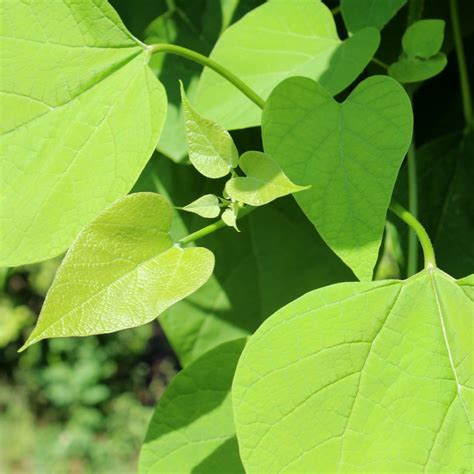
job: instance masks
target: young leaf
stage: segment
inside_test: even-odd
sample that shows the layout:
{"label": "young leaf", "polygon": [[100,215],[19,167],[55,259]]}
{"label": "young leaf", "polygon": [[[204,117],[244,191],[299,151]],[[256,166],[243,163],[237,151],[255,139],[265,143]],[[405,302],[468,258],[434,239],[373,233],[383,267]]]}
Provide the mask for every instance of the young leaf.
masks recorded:
{"label": "young leaf", "polygon": [[181,86],[181,94],[185,120],[186,134],[188,148],[190,161],[199,172],[205,176],[211,178],[220,178],[230,173],[231,169],[237,167],[238,157],[238,151],[228,131],[218,124],[201,116],[191,105],[187,99],[182,83]]}
{"label": "young leaf", "polygon": [[389,75],[401,83],[408,83],[419,82],[434,77],[443,71],[447,64],[447,59],[445,53],[439,53],[428,59],[410,58],[406,57],[390,65],[388,71]]}
{"label": "young leaf", "polygon": [[443,42],[445,22],[443,20],[435,19],[423,19],[412,24],[403,35],[402,40],[403,49],[407,56],[413,58],[417,57],[427,59],[439,53]]}
{"label": "young leaf", "polygon": [[1,87],[0,106],[3,110],[0,146],[2,153],[0,173],[0,265],[11,266],[43,260],[59,254],[67,248],[81,228],[112,202],[129,191],[156,146],[166,115],[166,93],[147,66],[148,52],[126,29],[106,0],[86,0],[79,2],[38,0],[33,2],[10,1],[1,3],[1,16],[9,20],[2,22],[1,55]]}
{"label": "young leaf", "polygon": [[388,22],[407,2],[407,0],[341,0],[341,12],[346,26],[349,31],[353,33],[367,27],[374,27],[381,30]]}
{"label": "young leaf", "polygon": [[234,341],[225,343],[208,352],[179,373],[167,389],[156,408],[140,453],[139,474],[146,474],[180,472],[194,472],[214,474],[219,472],[230,474],[245,473],[240,460],[233,419],[231,396],[231,385],[238,360],[245,345],[246,339],[239,339]]}
{"label": "young leaf", "polygon": [[212,252],[204,248],[181,248],[173,247],[169,234],[171,223],[172,208],[167,200],[158,194],[140,193],[130,195],[116,202],[102,213],[81,232],[69,250],[48,293],[36,326],[22,349],[45,338],[72,336],[84,336],[111,332],[144,324],[152,320],[170,306],[192,293],[207,281],[213,271],[214,259]]}
{"label": "young leaf", "polygon": [[342,104],[337,103],[318,83],[306,78],[291,78],[284,81],[276,88],[268,100],[264,111],[262,126],[265,151],[276,160],[292,181],[313,185],[308,191],[295,194],[295,199],[327,243],[361,280],[371,279],[382,237],[387,210],[398,171],[411,141],[413,121],[410,100],[402,87],[395,81],[384,76],[374,76],[361,82]]}
{"label": "young leaf", "polygon": [[[297,75],[310,77],[317,80],[333,94],[340,92],[357,78],[373,56],[380,42],[379,32],[372,28],[357,33],[347,40],[341,41],[337,33],[335,22],[329,9],[320,0],[272,0],[255,9],[225,31],[218,41],[210,57],[229,69],[265,99],[279,82],[288,77]],[[203,72],[198,88],[195,104],[199,110],[228,129],[243,128],[260,124],[261,110],[232,85],[213,71],[207,69]]]}
{"label": "young leaf", "polygon": [[227,226],[232,227],[238,232],[240,232],[240,231],[237,225],[237,220],[239,209],[239,207],[237,203],[231,203],[231,204],[228,208],[223,211],[221,218],[222,220]]}
{"label": "young leaf", "polygon": [[218,197],[213,194],[206,194],[182,208],[177,208],[183,210],[197,214],[202,217],[207,218],[215,218],[220,214],[220,210],[219,201]]}
{"label": "young leaf", "polygon": [[237,367],[232,394],[237,435],[243,464],[247,472],[468,472],[472,465],[472,426],[474,419],[473,377],[474,275],[458,282],[441,271],[430,268],[405,281],[340,284],[311,292],[282,309],[266,321],[249,340]]}
{"label": "young leaf", "polygon": [[280,197],[293,193],[307,189],[309,187],[299,186],[293,183],[283,172],[276,161],[268,155],[264,153],[254,151],[250,151],[243,154],[239,161],[239,166],[245,173],[248,177],[237,177],[233,178],[226,183],[225,190],[232,199],[254,206],[262,206]]}

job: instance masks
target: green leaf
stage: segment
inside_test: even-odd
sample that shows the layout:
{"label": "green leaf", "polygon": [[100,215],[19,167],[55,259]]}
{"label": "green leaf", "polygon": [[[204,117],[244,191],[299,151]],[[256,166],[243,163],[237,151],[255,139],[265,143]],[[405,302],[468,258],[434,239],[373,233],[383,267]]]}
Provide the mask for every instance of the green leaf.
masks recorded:
{"label": "green leaf", "polygon": [[277,87],[268,100],[264,111],[262,126],[265,151],[276,160],[290,179],[297,183],[311,184],[311,189],[295,195],[295,199],[326,242],[341,259],[352,269],[359,279],[366,280],[371,278],[381,242],[387,210],[398,171],[411,141],[413,122],[410,100],[402,87],[395,81],[384,76],[373,76],[360,83],[342,104],[338,103],[317,83],[307,78],[289,78]]}
{"label": "green leaf", "polygon": [[44,303],[37,325],[22,349],[45,338],[101,334],[141,325],[153,320],[167,308],[192,293],[208,280],[213,270],[214,258],[212,252],[204,248],[181,248],[173,246],[169,233],[171,223],[172,209],[168,201],[158,194],[139,193],[127,196],[116,202],[101,214],[81,232],[69,250],[59,269]]}
{"label": "green leaf", "polygon": [[185,121],[187,142],[190,160],[194,167],[203,175],[210,178],[219,178],[229,174],[231,170],[237,166],[238,158],[238,151],[229,133],[220,125],[203,117],[192,107],[187,98],[181,83],[181,90]]}
{"label": "green leaf", "polygon": [[156,408],[140,453],[139,474],[168,473],[206,473],[213,474],[219,472],[229,474],[244,473],[239,454],[233,419],[231,396],[231,385],[238,360],[245,345],[245,339],[240,339],[220,345],[201,357],[178,374],[167,389]]}
{"label": "green leaf", "polygon": [[213,194],[206,194],[182,208],[177,208],[179,209],[194,213],[202,217],[207,218],[216,218],[220,214],[220,210],[219,201],[218,197]]}
{"label": "green leaf", "polygon": [[405,281],[340,284],[311,292],[282,309],[266,321],[249,340],[237,367],[232,393],[236,428],[241,456],[246,472],[378,472],[467,472],[471,470],[474,408],[473,360],[474,302],[469,297],[474,288],[474,276],[457,282],[441,271],[431,268]]}
{"label": "green leaf", "polygon": [[439,53],[443,42],[445,23],[443,20],[435,19],[424,19],[414,23],[407,29],[402,38],[402,46],[407,56],[412,58],[417,57],[427,59]]}
{"label": "green leaf", "polygon": [[[337,33],[335,22],[329,9],[318,0],[273,0],[257,8],[226,30],[219,39],[210,57],[227,68],[241,79],[266,100],[274,87],[285,78],[297,75],[315,78],[333,94],[340,92],[356,79],[373,56],[380,42],[380,36],[377,30],[369,29],[356,34],[346,41],[341,41]],[[261,110],[231,84],[213,71],[206,69],[202,75],[195,100],[196,108],[228,129],[244,128],[261,124]]]}
{"label": "green leaf", "polygon": [[222,220],[227,226],[232,227],[238,232],[240,232],[240,231],[237,225],[237,220],[240,207],[237,203],[231,203],[228,208],[223,211],[221,218]]}
{"label": "green leaf", "polygon": [[407,0],[341,0],[341,12],[347,29],[352,33],[367,27],[374,27],[381,30],[388,22],[407,2]]}
{"label": "green leaf", "polygon": [[85,0],[80,2],[39,0],[34,2],[2,1],[1,16],[9,20],[2,22],[0,107],[8,112],[2,115],[0,146],[2,153],[0,172],[0,222],[0,265],[13,266],[47,259],[65,251],[80,230],[108,205],[129,191],[145,165],[157,143],[166,116],[166,93],[147,66],[148,52],[125,28],[115,12],[105,0]]}
{"label": "green leaf", "polygon": [[439,53],[429,59],[409,58],[403,58],[389,66],[388,72],[391,77],[402,83],[411,83],[426,80],[437,75],[443,71],[447,64],[447,59],[445,53]]}
{"label": "green leaf", "polygon": [[237,177],[233,178],[226,183],[225,190],[232,199],[254,206],[262,206],[280,197],[293,193],[307,189],[307,187],[295,185],[283,172],[276,161],[264,153],[254,151],[250,151],[243,154],[239,161],[239,166],[245,173],[248,177]]}

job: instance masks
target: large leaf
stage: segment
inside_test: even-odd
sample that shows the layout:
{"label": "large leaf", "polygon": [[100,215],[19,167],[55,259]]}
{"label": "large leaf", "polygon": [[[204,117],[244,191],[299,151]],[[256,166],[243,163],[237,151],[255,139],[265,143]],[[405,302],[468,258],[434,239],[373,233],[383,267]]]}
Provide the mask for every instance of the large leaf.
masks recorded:
{"label": "large leaf", "polygon": [[431,268],[405,281],[341,284],[311,292],[287,306],[268,319],[249,341],[238,364],[233,387],[233,396],[236,430],[243,463],[247,473],[274,472],[349,472],[471,472],[473,463],[474,379],[473,369],[474,297],[474,276],[458,282],[441,271]]}
{"label": "large leaf", "polygon": [[147,66],[148,54],[142,45],[128,33],[116,14],[105,0],[86,0],[79,2],[68,0],[37,0],[33,2],[9,1],[1,3],[1,81],[0,106],[5,112],[2,116],[0,145],[2,155],[0,173],[0,265],[12,266],[47,259],[65,250],[83,226],[89,222],[110,203],[130,190],[156,145],[166,114],[166,93]]}
{"label": "large leaf", "polygon": [[407,0],[341,0],[341,11],[345,24],[349,31],[355,32],[366,27],[375,27],[381,30],[385,25],[407,2]]}
{"label": "large leaf", "polygon": [[[372,28],[361,31],[344,41],[340,41],[331,11],[318,0],[272,0],[254,10],[224,32],[211,53],[211,58],[229,69],[265,99],[276,85],[287,77],[297,75],[315,78],[333,94],[338,93],[350,84],[362,71],[375,53],[380,39],[378,31]],[[227,129],[243,128],[260,124],[261,110],[227,81],[211,70],[205,70],[200,81],[195,101],[197,109],[206,116],[220,123]]]}
{"label": "large leaf", "polygon": [[58,271],[44,303],[38,322],[22,349],[45,338],[69,336],[84,336],[111,332],[144,324],[152,320],[173,304],[187,296],[204,284],[211,275],[214,264],[213,253],[200,247],[183,249],[173,245],[169,233],[171,223],[172,209],[168,201],[160,195],[151,193],[136,193],[119,200],[103,212],[81,232],[69,250]]}
{"label": "large leaf", "polygon": [[240,339],[225,343],[208,352],[191,364],[176,376],[157,405],[141,450],[139,464],[139,474],[168,473],[187,473],[214,474],[218,472],[229,474],[244,473],[239,454],[233,419],[231,396],[231,385],[238,360],[245,345],[245,339]]}
{"label": "large leaf", "polygon": [[267,102],[264,112],[262,125],[265,151],[276,160],[291,180],[313,187],[295,195],[297,202],[327,243],[360,279],[371,279],[381,241],[387,210],[398,171],[411,140],[413,119],[409,98],[401,86],[395,81],[384,76],[374,76],[360,83],[342,104],[338,103],[318,83],[306,78],[291,78],[278,85]]}

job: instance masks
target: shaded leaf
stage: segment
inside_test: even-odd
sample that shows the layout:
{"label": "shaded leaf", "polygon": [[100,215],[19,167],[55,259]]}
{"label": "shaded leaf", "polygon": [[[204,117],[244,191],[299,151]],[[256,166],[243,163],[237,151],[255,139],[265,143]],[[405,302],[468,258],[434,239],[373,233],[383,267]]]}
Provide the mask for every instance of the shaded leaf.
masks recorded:
{"label": "shaded leaf", "polygon": [[186,136],[190,160],[194,167],[203,175],[210,178],[219,178],[229,174],[232,169],[237,166],[238,158],[238,154],[237,149],[229,133],[220,125],[200,115],[191,105],[186,97],[183,86],[181,84],[181,90],[185,121],[186,132]]}
{"label": "shaded leaf", "polygon": [[259,206],[264,205],[280,197],[306,189],[307,187],[296,185],[284,174],[277,162],[268,155],[260,152],[251,151],[243,154],[239,161],[239,166],[245,173],[247,177],[236,177],[231,179],[226,183],[225,190],[232,199],[254,206]]}
{"label": "shaded leaf", "polygon": [[213,218],[217,217],[220,213],[219,199],[213,194],[206,194],[198,199],[183,207],[179,209],[194,213],[202,217],[207,218]]}
{"label": "shaded leaf", "polygon": [[245,345],[245,339],[238,339],[218,346],[195,361],[176,376],[157,405],[141,450],[139,464],[139,473],[146,474],[169,472],[213,474],[217,472],[223,472],[227,474],[244,473],[239,454],[233,419],[231,396],[231,386],[237,362]]}
{"label": "shaded leaf", "polygon": [[388,22],[407,2],[407,0],[341,0],[341,12],[347,29],[351,32],[356,32],[366,27],[373,27],[382,29]]}
{"label": "shaded leaf", "polygon": [[310,184],[311,188],[304,192],[295,194],[295,199],[331,249],[352,269],[359,279],[371,279],[382,237],[386,214],[398,172],[411,140],[413,121],[410,100],[402,87],[395,81],[384,76],[373,76],[360,83],[342,104],[337,103],[318,83],[306,78],[291,78],[284,81],[276,88],[268,100],[264,112],[262,126],[265,151],[276,160],[290,179],[297,183]]}
{"label": "shaded leaf", "polygon": [[173,304],[189,295],[206,282],[212,273],[214,262],[213,253],[200,247],[183,249],[173,246],[169,233],[171,223],[172,209],[168,201],[158,194],[138,193],[127,196],[113,204],[83,229],[69,250],[59,269],[48,293],[36,326],[21,350],[40,340],[53,337],[80,336],[107,333],[144,324],[152,320]]}
{"label": "shaded leaf", "polygon": [[444,39],[444,35],[445,21],[438,19],[424,19],[414,23],[407,29],[402,38],[402,45],[404,50],[408,57],[417,57],[427,59],[439,53]]}
{"label": "shaded leaf", "polygon": [[237,435],[243,464],[247,472],[461,472],[470,470],[472,463],[472,426],[474,415],[473,355],[474,303],[468,296],[474,289],[474,276],[457,282],[440,270],[430,268],[405,281],[341,284],[311,292],[280,310],[265,322],[250,339],[239,361],[234,381],[232,394]]}
{"label": "shaded leaf", "polygon": [[0,265],[11,266],[48,259],[64,251],[83,227],[108,205],[129,191],[145,165],[157,143],[166,116],[166,93],[147,66],[148,52],[126,29],[115,12],[105,0],[85,0],[81,2],[39,0],[34,2],[1,2],[1,16],[9,20],[2,23],[1,54],[1,87],[0,104],[3,110],[0,146],[2,153],[0,176],[1,193],[0,202]]}
{"label": "shaded leaf", "polygon": [[401,83],[411,83],[426,80],[437,75],[443,71],[447,64],[447,59],[445,53],[439,53],[428,59],[411,58],[405,57],[390,65],[388,71],[389,75]]}
{"label": "shaded leaf", "polygon": [[[297,75],[315,78],[333,94],[338,93],[355,80],[370,60],[378,47],[380,36],[377,30],[371,29],[356,34],[344,42],[339,39],[331,11],[318,0],[272,0],[252,11],[225,31],[214,48],[210,57],[230,70],[265,99],[279,82],[288,77]],[[231,84],[213,71],[206,69],[202,75],[195,100],[196,108],[228,129],[244,128],[261,124],[261,110]]]}

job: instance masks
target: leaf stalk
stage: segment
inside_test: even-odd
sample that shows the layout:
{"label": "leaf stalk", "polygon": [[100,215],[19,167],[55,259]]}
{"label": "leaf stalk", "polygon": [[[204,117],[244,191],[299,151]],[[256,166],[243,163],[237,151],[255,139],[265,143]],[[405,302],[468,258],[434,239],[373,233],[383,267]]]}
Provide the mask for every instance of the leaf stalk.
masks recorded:
{"label": "leaf stalk", "polygon": [[415,216],[395,201],[392,201],[390,205],[390,210],[395,214],[403,221],[410,226],[416,234],[423,250],[424,256],[424,262],[425,268],[431,268],[436,267],[436,260],[434,250],[430,239],[425,229]]}

